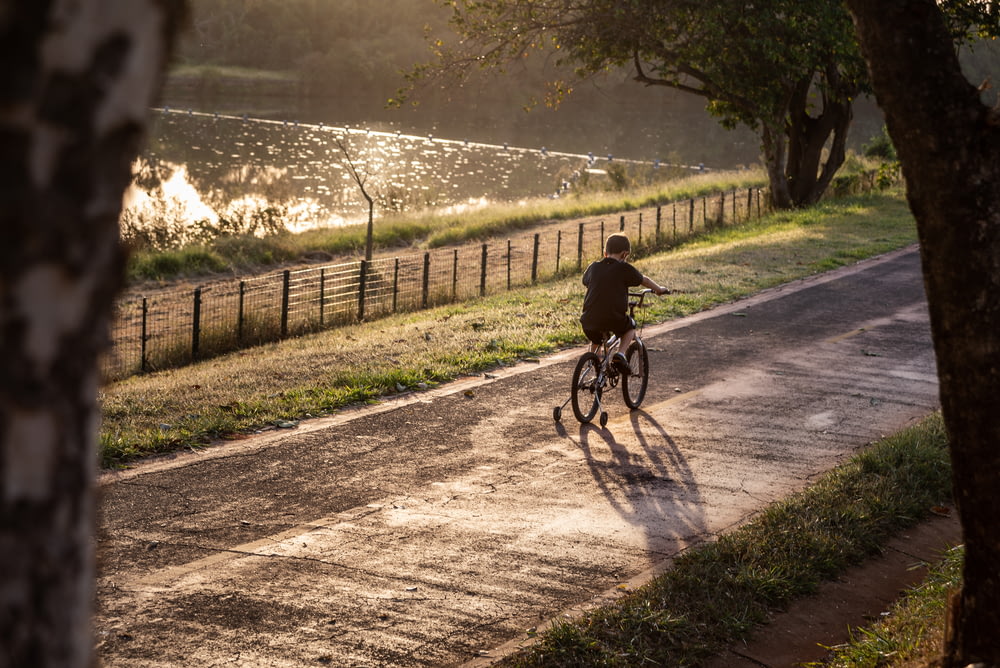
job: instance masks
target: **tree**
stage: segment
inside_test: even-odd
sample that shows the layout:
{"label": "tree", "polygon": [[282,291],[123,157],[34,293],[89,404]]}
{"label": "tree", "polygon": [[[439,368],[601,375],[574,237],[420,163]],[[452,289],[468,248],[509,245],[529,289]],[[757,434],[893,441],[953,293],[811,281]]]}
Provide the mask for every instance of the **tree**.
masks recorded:
{"label": "tree", "polygon": [[351,152],[346,143],[348,139],[337,137],[335,142],[345,159],[347,172],[359,187],[360,191],[368,206],[368,214],[366,232],[365,261],[371,262],[373,254],[374,197],[368,190],[367,184],[371,174],[371,166],[368,162],[360,166],[356,164]]}
{"label": "tree", "polygon": [[996,479],[1000,464],[1000,422],[995,415],[1000,394],[1000,161],[1000,111],[984,104],[979,90],[962,75],[953,40],[955,30],[977,24],[994,37],[1000,30],[1000,6],[991,2],[937,2],[933,0],[848,0],[864,55],[869,63],[873,88],[901,162],[909,204],[916,219],[938,369],[942,410],[950,441],[954,489],[965,541],[965,561],[962,590],[953,602],[946,646],[945,666],[1000,665],[1000,495]]}
{"label": "tree", "polygon": [[8,0],[0,6],[0,61],[6,82],[0,92],[0,334],[3,371],[0,390],[0,663],[13,666],[91,666],[93,645],[90,622],[93,588],[94,474],[96,455],[98,361],[108,338],[107,328],[124,256],[118,242],[118,218],[132,163],[140,148],[149,107],[157,91],[182,10],[180,0],[79,0],[73,3]]}
{"label": "tree", "polygon": [[[806,4],[795,0],[719,0],[711,3],[701,0],[509,0],[488,3],[471,0],[441,0],[453,10],[451,25],[460,37],[456,45],[437,40],[437,62],[416,67],[408,76],[412,88],[429,77],[464,76],[481,67],[499,72],[537,50],[556,53],[558,62],[576,65],[575,76],[583,78],[620,67],[630,68],[635,81],[645,85],[668,86],[706,99],[708,108],[728,128],[742,123],[759,134],[775,207],[786,208],[814,203],[820,198],[843,162],[854,97],[867,90],[867,77],[847,12],[838,0],[818,0]],[[554,99],[572,90],[568,84],[556,82]]]}

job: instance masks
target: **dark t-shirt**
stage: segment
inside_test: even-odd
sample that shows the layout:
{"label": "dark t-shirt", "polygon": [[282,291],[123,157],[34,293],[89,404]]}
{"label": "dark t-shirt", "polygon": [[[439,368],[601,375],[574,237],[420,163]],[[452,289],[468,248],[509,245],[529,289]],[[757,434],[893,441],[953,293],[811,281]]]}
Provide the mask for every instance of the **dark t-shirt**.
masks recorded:
{"label": "dark t-shirt", "polygon": [[619,334],[628,328],[629,319],[627,313],[629,288],[641,285],[643,278],[642,273],[629,263],[608,257],[589,265],[583,276],[583,282],[587,289],[580,321],[584,330],[612,331]]}

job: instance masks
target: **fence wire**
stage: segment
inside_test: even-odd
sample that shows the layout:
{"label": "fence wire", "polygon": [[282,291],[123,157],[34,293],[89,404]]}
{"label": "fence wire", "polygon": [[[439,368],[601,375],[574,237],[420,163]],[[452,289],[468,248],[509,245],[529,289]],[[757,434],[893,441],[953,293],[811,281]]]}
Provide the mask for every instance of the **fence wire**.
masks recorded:
{"label": "fence wire", "polygon": [[192,289],[125,298],[118,303],[104,373],[112,381],[138,373],[176,367],[243,348],[352,323],[498,293],[581,270],[589,262],[602,256],[605,237],[614,232],[626,232],[636,247],[647,253],[668,247],[707,230],[748,221],[765,213],[768,197],[759,187],[664,204],[624,215],[555,224],[537,232],[526,232],[507,240],[442,249],[367,262],[357,261],[278,272],[247,279],[215,282]]}

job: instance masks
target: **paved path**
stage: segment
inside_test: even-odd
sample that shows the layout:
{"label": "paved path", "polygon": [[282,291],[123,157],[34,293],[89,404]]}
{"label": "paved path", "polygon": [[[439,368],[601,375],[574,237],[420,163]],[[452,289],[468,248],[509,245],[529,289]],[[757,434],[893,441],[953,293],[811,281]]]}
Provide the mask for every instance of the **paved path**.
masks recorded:
{"label": "paved path", "polygon": [[303,424],[296,432],[267,435],[142,465],[133,470],[104,476],[99,552],[97,640],[107,666],[431,666],[486,662],[525,638],[524,633],[557,615],[608,599],[664,568],[676,553],[744,522],[763,506],[794,492],[874,439],[915,421],[937,407],[937,383],[917,251],[909,249],[688,318],[646,329],[652,375],[643,410],[630,413],[615,394],[606,402],[612,418],[606,430],[577,424],[568,409],[561,424],[552,422],[552,407],[565,398],[577,350],[427,392]]}

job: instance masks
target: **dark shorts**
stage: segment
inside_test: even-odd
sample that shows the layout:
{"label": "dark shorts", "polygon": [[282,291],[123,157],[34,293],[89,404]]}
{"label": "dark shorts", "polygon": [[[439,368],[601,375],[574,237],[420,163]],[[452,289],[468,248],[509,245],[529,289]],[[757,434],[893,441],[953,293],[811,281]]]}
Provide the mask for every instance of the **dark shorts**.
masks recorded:
{"label": "dark shorts", "polygon": [[603,343],[605,337],[608,332],[615,334],[620,338],[628,331],[635,328],[636,324],[633,318],[627,317],[615,327],[611,327],[607,329],[596,330],[584,328],[584,335],[593,343],[599,345]]}

